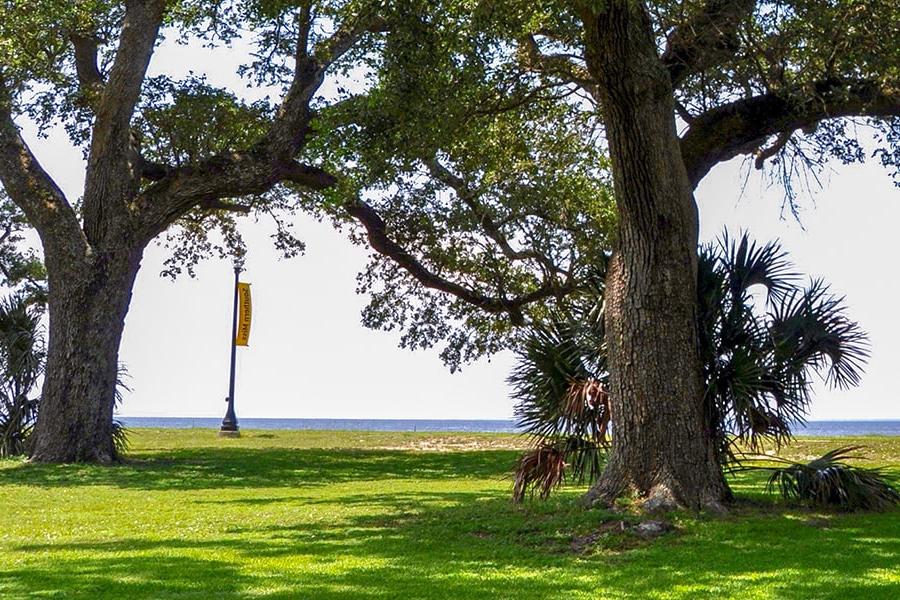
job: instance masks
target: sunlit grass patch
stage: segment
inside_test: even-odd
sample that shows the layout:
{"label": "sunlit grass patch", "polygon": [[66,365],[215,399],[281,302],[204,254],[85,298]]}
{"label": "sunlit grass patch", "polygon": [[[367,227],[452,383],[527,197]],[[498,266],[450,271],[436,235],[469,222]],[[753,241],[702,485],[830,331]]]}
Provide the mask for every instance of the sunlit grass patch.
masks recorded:
{"label": "sunlit grass patch", "polygon": [[[4,598],[539,598],[896,598],[900,589],[900,519],[898,512],[844,514],[791,506],[763,493],[764,475],[744,472],[732,479],[739,501],[726,518],[671,514],[676,531],[638,544],[609,538],[576,550],[572,542],[626,516],[580,509],[576,502],[583,489],[567,486],[547,502],[510,503],[511,470],[521,444],[512,436],[448,434],[391,434],[372,432],[246,432],[240,440],[218,439],[212,431],[135,431],[129,461],[116,467],[30,465],[21,461],[0,461],[0,596]],[[870,462],[900,473],[900,445],[893,437],[860,440],[801,440],[786,452],[799,458],[845,443],[862,443],[871,449]]]}

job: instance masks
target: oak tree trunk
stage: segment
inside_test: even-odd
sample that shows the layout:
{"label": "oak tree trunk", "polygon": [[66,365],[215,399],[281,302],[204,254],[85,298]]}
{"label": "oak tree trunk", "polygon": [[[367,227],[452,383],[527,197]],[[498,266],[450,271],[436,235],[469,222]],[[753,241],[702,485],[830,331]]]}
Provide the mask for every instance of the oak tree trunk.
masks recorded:
{"label": "oak tree trunk", "polygon": [[611,378],[611,409],[614,426],[612,447],[604,473],[587,497],[590,502],[610,502],[624,493],[635,492],[646,499],[646,508],[718,508],[729,495],[704,419],[702,383],[696,320],[696,284],[698,225],[697,210],[680,152],[673,113],[673,95],[669,75],[659,62],[647,14],[640,2],[610,0],[605,9],[585,20],[588,67],[596,78],[611,157],[619,221],[617,248],[607,277],[606,296],[607,339]]}
{"label": "oak tree trunk", "polygon": [[49,280],[49,333],[48,356],[39,412],[31,447],[31,460],[43,462],[91,462],[108,463],[116,459],[112,433],[114,402],[117,380],[119,347],[143,248],[124,245],[111,251],[93,252],[89,249],[84,255],[73,256],[44,240]]}

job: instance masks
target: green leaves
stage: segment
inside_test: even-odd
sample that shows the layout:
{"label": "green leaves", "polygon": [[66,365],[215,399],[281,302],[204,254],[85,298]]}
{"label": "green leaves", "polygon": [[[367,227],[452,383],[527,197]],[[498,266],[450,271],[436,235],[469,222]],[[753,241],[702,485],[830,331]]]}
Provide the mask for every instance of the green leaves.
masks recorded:
{"label": "green leaves", "polygon": [[[364,59],[367,88],[319,112],[315,128],[325,136],[313,142],[318,158],[347,182],[345,202],[361,194],[378,213],[392,239],[429,270],[484,297],[515,298],[570,280],[573,289],[585,282],[592,265],[608,250],[615,220],[605,154],[594,126],[592,110],[573,100],[573,85],[546,81],[520,68],[516,45],[536,7],[524,3],[400,2],[386,9],[387,30]],[[450,367],[509,346],[512,330],[505,315],[491,315],[462,300],[439,294],[420,284],[390,260],[376,255],[359,278],[359,291],[372,297],[362,317],[368,327],[402,330],[401,345],[412,348],[444,344],[442,356]],[[560,300],[549,298],[525,307],[526,319]],[[332,197],[323,213],[342,217],[342,201]],[[351,233],[353,241],[367,245],[368,239]]]}
{"label": "green leaves", "polygon": [[24,232],[29,228],[27,222],[20,209],[11,202],[4,192],[0,188],[0,287],[12,290],[31,304],[43,305],[46,301],[46,284],[47,274],[40,256],[25,244]]}
{"label": "green leaves", "polygon": [[267,130],[273,110],[265,100],[249,104],[242,101],[232,92],[209,85],[203,77],[192,76],[178,82],[164,75],[147,80],[145,87],[144,98],[134,125],[141,136],[144,156],[149,160],[177,166],[197,162],[234,149],[251,147],[261,139]]}

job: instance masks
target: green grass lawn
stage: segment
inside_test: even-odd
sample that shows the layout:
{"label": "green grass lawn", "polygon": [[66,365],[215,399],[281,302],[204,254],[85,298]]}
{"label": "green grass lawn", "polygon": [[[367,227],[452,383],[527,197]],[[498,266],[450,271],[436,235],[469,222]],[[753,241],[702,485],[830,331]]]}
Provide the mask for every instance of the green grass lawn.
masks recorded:
{"label": "green grass lawn", "polygon": [[[732,482],[741,500],[725,519],[673,515],[677,530],[649,543],[615,528],[622,515],[578,509],[575,501],[583,489],[567,487],[551,500],[516,506],[508,501],[511,482],[507,474],[516,456],[517,439],[509,436],[330,432],[245,432],[241,439],[220,439],[207,430],[135,430],[127,464],[112,467],[31,465],[20,461],[0,461],[0,598],[451,598],[881,598],[900,599],[900,510],[881,514],[834,514],[783,505],[761,494],[763,475],[744,473]],[[900,437],[828,440],[802,439],[788,453],[802,458],[851,441],[868,445],[872,461],[900,476]]]}

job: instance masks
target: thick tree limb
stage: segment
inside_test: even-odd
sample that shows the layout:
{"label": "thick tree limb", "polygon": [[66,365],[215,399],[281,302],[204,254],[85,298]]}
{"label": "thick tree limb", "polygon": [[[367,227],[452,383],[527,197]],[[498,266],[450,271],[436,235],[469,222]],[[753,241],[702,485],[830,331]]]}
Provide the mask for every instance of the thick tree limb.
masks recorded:
{"label": "thick tree limb", "polygon": [[212,198],[207,200],[203,200],[199,203],[199,207],[204,209],[215,210],[245,214],[249,214],[253,208],[248,205],[228,203],[216,198]]}
{"label": "thick tree limb", "polygon": [[319,168],[291,161],[280,162],[264,154],[249,152],[236,152],[226,155],[215,156],[198,164],[171,169],[163,178],[147,187],[138,197],[135,203],[141,216],[140,234],[148,240],[156,236],[181,217],[197,206],[220,208],[222,199],[265,193],[279,183],[289,182],[311,189],[322,190],[335,184],[336,178]]}
{"label": "thick tree limb", "polygon": [[757,3],[756,0],[707,0],[699,12],[687,22],[679,26],[669,35],[666,49],[661,58],[671,76],[673,87],[677,87],[689,75],[711,67],[733,56],[739,45],[737,33],[740,25],[752,12]]}
{"label": "thick tree limb", "polygon": [[818,82],[802,90],[773,92],[732,102],[712,109],[698,116],[681,138],[681,151],[692,185],[696,187],[713,166],[741,154],[755,152],[770,136],[811,127],[826,119],[858,116],[863,117],[900,117],[900,92],[883,88],[875,82],[863,80],[832,80]]}
{"label": "thick tree limb", "polygon": [[296,162],[295,160],[279,166],[278,173],[280,181],[289,182],[314,190],[323,190],[334,186],[337,182],[337,178],[325,171],[317,167]]}
{"label": "thick tree limb", "polygon": [[104,239],[109,222],[106,212],[124,214],[126,201],[136,191],[140,178],[139,156],[131,148],[130,122],[137,102],[161,24],[165,0],[128,0],[116,56],[95,110],[96,117],[92,133],[88,160],[83,208],[85,233],[92,242]]}
{"label": "thick tree limb", "polygon": [[128,138],[130,121],[139,98],[141,89],[161,24],[165,0],[128,0],[126,4],[126,11],[115,58],[98,107],[97,121],[93,130],[91,154],[101,154],[109,147],[109,143]]}
{"label": "thick tree limb", "polygon": [[6,192],[15,204],[21,208],[30,221],[42,235],[62,230],[68,235],[73,235],[76,239],[81,237],[76,215],[61,189],[43,168],[22,137],[18,128],[13,121],[11,92],[6,86],[0,72],[0,179]]}
{"label": "thick tree limb", "polygon": [[506,313],[514,325],[522,325],[526,322],[521,308],[529,304],[546,298],[562,296],[576,289],[573,284],[557,285],[545,284],[530,293],[510,298],[489,296],[451,281],[432,272],[409,252],[388,236],[386,225],[375,209],[361,199],[357,199],[344,205],[347,214],[354,218],[365,228],[370,246],[377,252],[396,263],[425,287],[450,294],[489,313],[495,314]]}
{"label": "thick tree limb", "polygon": [[372,32],[383,32],[387,30],[387,23],[376,11],[370,10],[354,19],[344,23],[327,39],[317,45],[314,52],[317,61],[326,67],[331,65],[349,51],[364,34]]}
{"label": "thick tree limb", "polygon": [[310,108],[310,103],[324,80],[327,69],[344,54],[367,32],[381,30],[384,25],[378,14],[366,14],[341,25],[330,37],[319,44],[313,49],[309,49],[309,34],[312,23],[312,15],[308,7],[303,7],[298,14],[299,28],[295,58],[296,65],[293,80],[269,131],[263,143],[273,155],[282,160],[292,159],[304,143],[313,114]]}
{"label": "thick tree limb", "polygon": [[85,103],[93,109],[95,109],[103,88],[104,82],[103,77],[98,66],[98,41],[93,37],[72,33],[69,37],[73,45],[76,71],[80,90]]}
{"label": "thick tree limb", "polygon": [[254,149],[215,156],[194,165],[176,168],[139,162],[142,177],[154,182],[140,194],[134,204],[140,215],[141,236],[153,237],[197,206],[235,210],[235,205],[222,203],[222,199],[265,193],[280,183],[288,182],[311,189],[321,190],[334,185],[337,179],[319,168],[295,162],[294,157],[304,144],[313,114],[310,103],[323,81],[327,68],[350,48],[365,33],[383,25],[377,16],[366,15],[345,24],[313,50],[309,47],[313,18],[310,4],[298,8],[294,77],[265,139]]}
{"label": "thick tree limb", "polygon": [[150,181],[159,181],[168,175],[172,167],[165,164],[148,161],[142,159],[140,165],[141,177]]}
{"label": "thick tree limb", "polygon": [[546,54],[542,52],[534,35],[526,35],[519,40],[519,59],[524,68],[576,84],[590,96],[596,100],[596,85],[585,67],[574,62],[570,57],[560,54]]}
{"label": "thick tree limb", "polygon": [[768,148],[760,148],[756,153],[754,161],[754,165],[757,170],[761,170],[766,160],[779,153],[787,144],[790,140],[794,131],[790,130],[791,131],[784,131],[779,133],[775,141]]}

